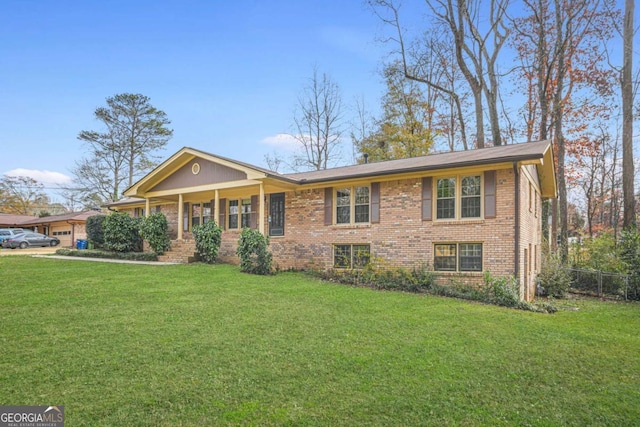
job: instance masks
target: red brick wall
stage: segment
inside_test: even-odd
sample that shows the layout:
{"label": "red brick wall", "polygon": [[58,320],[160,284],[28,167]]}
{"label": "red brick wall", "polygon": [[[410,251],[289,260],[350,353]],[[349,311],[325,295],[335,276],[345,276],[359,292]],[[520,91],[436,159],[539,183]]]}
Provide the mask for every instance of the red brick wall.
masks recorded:
{"label": "red brick wall", "polygon": [[[438,220],[422,221],[422,178],[414,178],[380,182],[380,222],[376,224],[348,225],[324,225],[324,188],[309,189],[287,192],[285,196],[285,236],[270,238],[270,248],[277,266],[282,269],[299,269],[310,268],[327,269],[333,267],[333,244],[370,244],[372,255],[386,264],[410,268],[422,264],[433,265],[435,243],[483,243],[483,271],[490,271],[493,276],[513,275],[515,271],[515,175],[512,168],[496,170],[496,218],[447,221]],[[531,299],[535,285],[535,275],[540,267],[541,203],[535,168],[521,169],[519,194],[521,203],[520,215],[519,274],[522,295]],[[223,232],[219,257],[220,261],[238,263],[235,252],[240,230],[228,230]],[[482,282],[483,273],[456,273],[438,272],[440,282],[454,280],[470,283]],[[177,204],[161,205],[161,212],[167,215],[172,238],[176,238],[179,221]],[[532,210],[529,211],[529,185],[534,189]],[[268,223],[265,217],[265,230],[268,230]],[[265,211],[268,216],[268,202]]]}
{"label": "red brick wall", "polygon": [[541,259],[542,221],[541,223],[542,203],[539,184],[534,166],[526,166],[521,169],[520,192],[521,205],[520,212],[519,266],[519,278],[521,285],[521,294],[525,299],[530,300],[535,296],[535,279],[540,270]]}
{"label": "red brick wall", "polygon": [[[324,188],[286,193],[285,236],[271,238],[271,248],[275,260],[281,268],[304,268],[308,267],[329,268],[333,267],[332,244],[370,244],[372,255],[392,265],[410,267],[425,263],[431,265],[433,261],[433,243],[477,242],[483,244],[483,268],[495,275],[514,274],[514,193],[514,175],[511,169],[497,170],[496,191],[497,217],[493,219],[484,219],[460,221],[421,221],[421,179],[417,178],[380,182],[380,224],[324,226]],[[481,281],[483,273],[465,273],[465,277],[476,277]],[[460,276],[452,273],[440,273],[444,278]]]}

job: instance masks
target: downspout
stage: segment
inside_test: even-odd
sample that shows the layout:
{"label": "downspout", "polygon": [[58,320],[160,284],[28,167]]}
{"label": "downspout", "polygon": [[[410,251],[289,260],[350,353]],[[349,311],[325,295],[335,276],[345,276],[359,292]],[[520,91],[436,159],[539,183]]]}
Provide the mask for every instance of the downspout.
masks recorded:
{"label": "downspout", "polygon": [[514,275],[517,279],[520,285],[519,269],[520,237],[520,176],[517,162],[513,162],[513,168],[515,176],[515,208],[514,217],[515,223],[514,230],[515,234],[514,243]]}

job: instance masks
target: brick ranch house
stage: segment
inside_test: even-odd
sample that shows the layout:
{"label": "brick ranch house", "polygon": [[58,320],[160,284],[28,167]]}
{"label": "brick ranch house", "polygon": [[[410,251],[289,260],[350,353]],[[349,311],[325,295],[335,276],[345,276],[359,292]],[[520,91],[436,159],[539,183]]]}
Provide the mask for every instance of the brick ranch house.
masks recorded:
{"label": "brick ranch house", "polygon": [[426,263],[432,266],[440,280],[454,279],[480,283],[487,269],[495,276],[512,275],[518,278],[522,295],[527,301],[534,297],[536,275],[541,265],[541,199],[557,197],[552,146],[548,140],[460,152],[452,152],[421,157],[356,165],[303,173],[281,174],[241,162],[187,147],[180,150],[127,190],[124,199],[108,207],[138,216],[161,211],[168,219],[173,242],[172,251],[194,252],[190,231],[194,225],[214,219],[224,228],[219,258],[224,261],[237,262],[235,250],[242,227],[256,228],[270,237],[270,247],[275,261],[280,268],[358,268],[367,254],[390,265],[408,267]]}

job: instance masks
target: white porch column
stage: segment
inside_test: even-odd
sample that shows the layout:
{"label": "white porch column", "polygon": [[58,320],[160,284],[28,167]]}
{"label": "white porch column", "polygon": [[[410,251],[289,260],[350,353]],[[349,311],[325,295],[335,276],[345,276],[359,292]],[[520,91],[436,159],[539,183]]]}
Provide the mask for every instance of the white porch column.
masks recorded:
{"label": "white porch column", "polygon": [[259,194],[259,211],[258,224],[258,228],[261,234],[265,235],[265,225],[264,227],[265,219],[265,200],[264,185],[261,181],[259,189],[260,189]]}
{"label": "white porch column", "polygon": [[145,198],[145,217],[149,217],[150,213],[150,200],[149,198]]}
{"label": "white porch column", "polygon": [[214,220],[217,225],[220,226],[219,221],[220,216],[219,207],[219,190],[216,189],[214,194]]}
{"label": "white porch column", "polygon": [[182,240],[183,238],[183,229],[184,225],[183,220],[184,222],[183,201],[183,195],[179,193],[178,206],[178,232],[177,236],[178,240]]}

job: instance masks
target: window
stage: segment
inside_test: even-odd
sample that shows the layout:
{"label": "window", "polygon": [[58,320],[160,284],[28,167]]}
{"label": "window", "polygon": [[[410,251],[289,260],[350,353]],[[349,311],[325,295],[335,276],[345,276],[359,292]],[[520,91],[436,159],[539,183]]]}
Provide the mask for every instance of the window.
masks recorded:
{"label": "window", "polygon": [[456,271],[456,261],[457,245],[453,244],[439,244],[435,245],[434,268],[437,271]]}
{"label": "window", "polygon": [[208,223],[211,219],[211,204],[212,203],[208,202],[207,203],[203,203],[202,208],[202,218],[203,224],[204,224]]}
{"label": "window", "polygon": [[344,189],[340,189],[336,191],[336,224],[346,224],[350,223],[351,199],[351,190],[348,188]]}
{"label": "window", "polygon": [[228,229],[235,229],[247,227],[247,228],[251,228],[251,215],[252,206],[251,199],[242,199],[240,200],[229,200],[228,217]]}
{"label": "window", "polygon": [[444,178],[437,180],[437,205],[436,209],[437,213],[437,219],[444,219],[455,218],[455,202],[456,178]]}
{"label": "window", "polygon": [[457,243],[453,244],[438,244],[434,245],[434,270],[439,271],[482,271],[482,244],[478,243]]}
{"label": "window", "polygon": [[368,186],[362,186],[358,187],[353,187],[336,189],[336,224],[368,223],[370,219],[370,190]]}
{"label": "window", "polygon": [[241,207],[242,211],[241,216],[241,227],[243,228],[245,227],[250,228],[251,224],[251,199],[243,199],[241,203],[242,203]]}
{"label": "window", "polygon": [[481,197],[481,181],[480,176],[468,176],[462,178],[461,190],[461,218],[477,218],[481,216],[481,207],[480,203]]}
{"label": "window", "polygon": [[184,203],[183,206],[183,231],[188,231],[189,229],[189,203]]}
{"label": "window", "polygon": [[[436,219],[475,218],[481,218],[481,185],[482,181],[480,175],[473,175],[471,176],[453,177],[441,178],[437,179],[436,208]],[[458,212],[458,203],[460,207]]]}
{"label": "window", "polygon": [[354,203],[355,217],[355,223],[369,223],[369,206],[370,200],[368,187],[355,187],[355,199]]}
{"label": "window", "polygon": [[355,269],[363,268],[369,263],[370,257],[370,245],[356,244],[357,245],[349,244],[342,244],[340,245],[334,245],[334,268]]}
{"label": "window", "polygon": [[460,259],[460,271],[482,271],[482,244],[467,244],[459,244]]}
{"label": "window", "polygon": [[229,225],[229,229],[237,229],[238,227],[238,215],[239,211],[238,200],[230,200],[229,203],[229,219],[228,217]]}
{"label": "window", "polygon": [[134,217],[144,217],[145,215],[145,209],[143,208],[134,208]]}
{"label": "window", "polygon": [[211,214],[211,205],[210,201],[205,203],[197,203],[191,205],[192,212],[191,217],[191,225],[192,227],[209,222]]}
{"label": "window", "polygon": [[191,223],[191,227],[194,227],[200,225],[201,211],[201,206],[199,203],[195,203],[191,205],[192,212]]}

